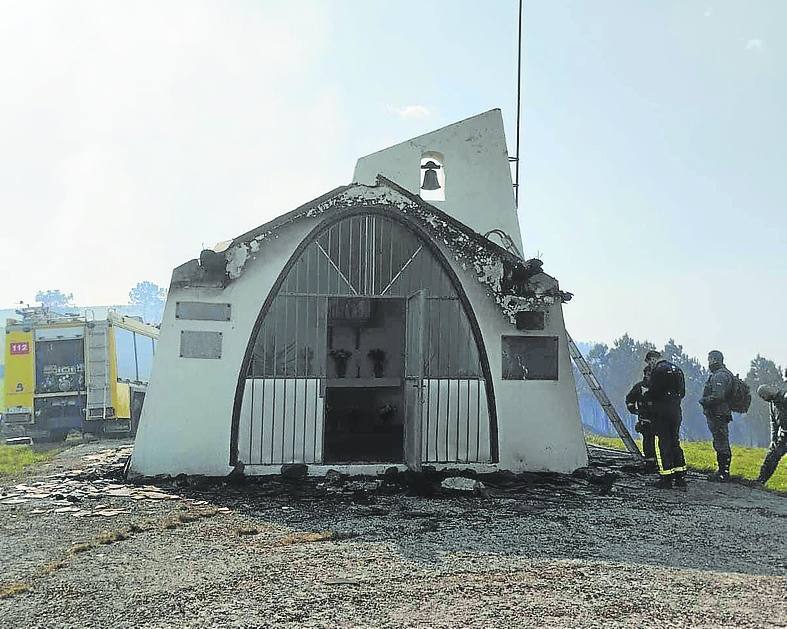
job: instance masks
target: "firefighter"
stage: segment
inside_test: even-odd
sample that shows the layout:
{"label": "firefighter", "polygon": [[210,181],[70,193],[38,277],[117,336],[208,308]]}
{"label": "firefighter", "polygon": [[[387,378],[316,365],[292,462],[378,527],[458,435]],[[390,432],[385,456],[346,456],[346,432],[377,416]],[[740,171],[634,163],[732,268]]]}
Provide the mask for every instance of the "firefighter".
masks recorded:
{"label": "firefighter", "polygon": [[651,349],[646,356],[646,363],[652,368],[644,398],[651,415],[656,435],[658,437],[661,462],[660,480],[653,485],[661,490],[674,487],[683,488],[687,486],[685,476],[686,468],[684,454],[680,445],[680,427],[682,420],[681,402],[685,394],[685,376],[680,368],[663,358],[660,352]]}
{"label": "firefighter", "polygon": [[764,485],[770,478],[776,469],[780,460],[787,452],[787,392],[780,391],[777,387],[770,385],[761,385],[757,390],[757,394],[764,400],[770,404],[770,417],[771,439],[770,446],[760,471],[757,483]]}
{"label": "firefighter", "polygon": [[708,362],[710,374],[703,391],[703,395],[699,402],[703,409],[712,438],[717,460],[717,471],[710,475],[707,479],[716,482],[728,482],[730,477],[730,467],[732,456],[729,439],[729,425],[732,420],[732,412],[730,406],[734,377],[724,364],[724,357],[720,351],[714,350],[708,354]]}
{"label": "firefighter", "polygon": [[643,379],[634,385],[625,398],[625,404],[630,413],[638,417],[634,429],[642,435],[643,445],[643,454],[645,458],[646,472],[658,472],[655,444],[655,434],[651,416],[645,403],[644,394],[647,388],[651,367],[647,364],[643,372]]}

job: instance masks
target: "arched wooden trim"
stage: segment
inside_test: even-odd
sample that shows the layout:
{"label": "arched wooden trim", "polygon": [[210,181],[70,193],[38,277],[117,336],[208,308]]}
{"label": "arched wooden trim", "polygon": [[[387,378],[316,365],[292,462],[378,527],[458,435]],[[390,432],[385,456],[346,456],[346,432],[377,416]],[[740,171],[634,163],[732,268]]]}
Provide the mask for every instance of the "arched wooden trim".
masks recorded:
{"label": "arched wooden trim", "polygon": [[273,301],[278,294],[284,281],[305,250],[326,230],[343,220],[354,216],[375,214],[396,221],[412,232],[429,250],[441,264],[458,296],[469,322],[478,351],[485,385],[489,415],[490,454],[493,463],[499,462],[498,427],[494,389],[487,352],[475,312],[455,271],[443,253],[424,229],[409,216],[382,206],[343,210],[317,224],[301,242],[290,257],[271,288],[252,329],[240,369],[235,394],[230,439],[230,457],[229,464],[234,467],[238,462],[238,448],[240,417],[246,378],[258,334]]}

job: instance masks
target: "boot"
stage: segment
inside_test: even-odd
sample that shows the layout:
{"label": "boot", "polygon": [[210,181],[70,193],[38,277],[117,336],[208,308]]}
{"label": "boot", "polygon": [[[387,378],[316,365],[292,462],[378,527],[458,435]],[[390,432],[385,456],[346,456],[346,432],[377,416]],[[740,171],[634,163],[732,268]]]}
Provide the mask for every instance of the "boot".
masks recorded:
{"label": "boot", "polygon": [[730,478],[728,470],[723,469],[719,469],[719,470],[709,475],[707,479],[712,482],[724,483],[728,482]]}
{"label": "boot", "polygon": [[645,473],[654,473],[658,472],[659,468],[656,459],[645,459],[644,468]]}
{"label": "boot", "polygon": [[708,480],[712,482],[717,482],[724,483],[729,481],[730,477],[729,471],[730,469],[731,457],[725,454],[721,454],[717,453],[717,466],[718,470],[709,476]]}
{"label": "boot", "polygon": [[672,476],[668,475],[663,475],[654,483],[651,486],[658,489],[671,489],[673,485],[673,481]]}
{"label": "boot", "polygon": [[684,489],[688,487],[687,482],[685,478],[685,473],[679,473],[675,475],[674,482],[674,487],[677,488]]}

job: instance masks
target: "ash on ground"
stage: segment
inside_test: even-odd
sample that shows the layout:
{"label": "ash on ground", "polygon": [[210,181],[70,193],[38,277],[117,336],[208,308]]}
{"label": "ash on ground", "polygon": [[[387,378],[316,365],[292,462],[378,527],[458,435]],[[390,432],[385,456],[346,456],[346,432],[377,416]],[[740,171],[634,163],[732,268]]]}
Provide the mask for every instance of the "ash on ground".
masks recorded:
{"label": "ash on ground", "polygon": [[334,472],[321,479],[304,478],[296,465],[280,477],[247,480],[186,478],[129,484],[121,474],[132,445],[101,442],[74,446],[29,476],[0,483],[0,627],[595,627],[761,627],[787,624],[786,504],[783,497],[740,484],[715,485],[691,474],[689,491],[660,491],[646,486],[651,481],[624,455],[594,449],[591,466],[573,475],[496,475],[390,473],[378,478],[348,478]]}

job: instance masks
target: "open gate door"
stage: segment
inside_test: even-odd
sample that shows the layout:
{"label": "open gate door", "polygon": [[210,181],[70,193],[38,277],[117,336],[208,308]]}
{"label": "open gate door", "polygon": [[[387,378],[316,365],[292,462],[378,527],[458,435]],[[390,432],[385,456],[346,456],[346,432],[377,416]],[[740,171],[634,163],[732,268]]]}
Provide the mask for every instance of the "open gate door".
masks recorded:
{"label": "open gate door", "polygon": [[405,378],[404,388],[405,408],[405,461],[410,470],[421,470],[422,452],[422,413],[424,380],[424,332],[426,317],[426,298],[424,289],[407,296],[406,309]]}

